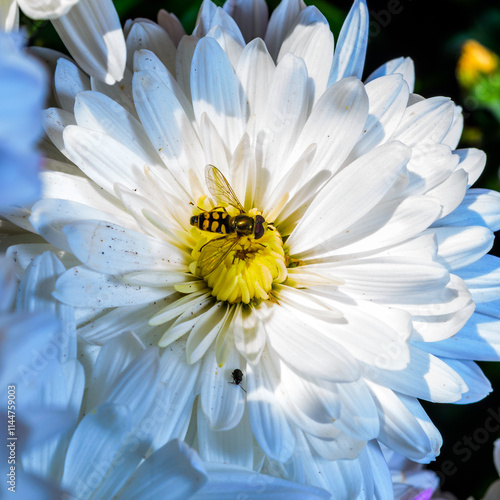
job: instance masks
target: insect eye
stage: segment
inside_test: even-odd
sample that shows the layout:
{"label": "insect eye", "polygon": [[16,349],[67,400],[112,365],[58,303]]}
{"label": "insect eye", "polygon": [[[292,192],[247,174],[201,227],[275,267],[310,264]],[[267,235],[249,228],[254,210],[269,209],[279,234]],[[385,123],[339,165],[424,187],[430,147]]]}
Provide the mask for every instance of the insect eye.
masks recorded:
{"label": "insect eye", "polygon": [[258,215],[257,215],[255,219],[255,231],[254,235],[255,239],[259,239],[263,236],[264,236],[265,231],[265,227],[264,226],[265,220],[262,216]]}

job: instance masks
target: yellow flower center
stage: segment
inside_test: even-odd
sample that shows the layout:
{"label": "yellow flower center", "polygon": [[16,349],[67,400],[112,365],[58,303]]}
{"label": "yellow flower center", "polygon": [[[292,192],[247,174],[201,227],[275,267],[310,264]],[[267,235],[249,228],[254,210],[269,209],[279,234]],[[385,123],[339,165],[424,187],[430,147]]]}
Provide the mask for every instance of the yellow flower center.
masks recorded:
{"label": "yellow flower center", "polygon": [[[274,284],[282,283],[287,277],[286,259],[280,234],[274,227],[266,224],[265,233],[258,239],[253,233],[245,235],[240,232],[236,231],[225,234],[201,230],[197,227],[192,228],[191,234],[196,242],[192,252],[193,261],[190,266],[191,273],[203,279],[212,291],[212,295],[221,301],[225,301],[232,304],[242,302],[247,304],[254,300],[272,300],[271,292]],[[246,214],[255,222],[255,218],[260,214],[255,208]],[[223,213],[228,213],[228,218],[235,216],[230,207],[227,212],[223,208]]]}

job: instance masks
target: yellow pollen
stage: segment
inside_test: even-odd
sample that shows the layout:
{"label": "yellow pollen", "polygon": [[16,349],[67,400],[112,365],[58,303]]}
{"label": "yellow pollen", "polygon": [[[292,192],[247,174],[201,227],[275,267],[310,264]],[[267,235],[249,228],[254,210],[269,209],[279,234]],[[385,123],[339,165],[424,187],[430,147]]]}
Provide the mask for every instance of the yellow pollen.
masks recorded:
{"label": "yellow pollen", "polygon": [[[218,233],[212,233],[193,227],[191,233],[196,242],[191,254],[194,259],[190,266],[190,271],[196,276],[203,279],[212,291],[212,295],[218,300],[227,302],[231,304],[242,302],[247,304],[254,300],[274,300],[272,293],[273,285],[284,282],[287,277],[286,258],[280,233],[274,228],[268,226],[263,236],[256,240],[253,236],[244,236],[233,233],[226,235]],[[255,209],[246,214],[254,218],[258,213]],[[217,262],[216,268],[213,262]]]}

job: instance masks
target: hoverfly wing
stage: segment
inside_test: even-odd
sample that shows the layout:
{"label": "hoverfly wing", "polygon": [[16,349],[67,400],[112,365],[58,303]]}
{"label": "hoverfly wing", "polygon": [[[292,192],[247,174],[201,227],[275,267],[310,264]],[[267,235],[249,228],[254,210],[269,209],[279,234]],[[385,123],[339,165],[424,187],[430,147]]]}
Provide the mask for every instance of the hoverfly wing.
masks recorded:
{"label": "hoverfly wing", "polygon": [[[210,241],[203,246],[201,250],[204,255],[198,261],[198,268],[204,267],[204,278],[212,272],[220,265],[237,244],[240,237],[234,233],[230,235],[221,237]],[[220,244],[221,240],[225,240]]]}
{"label": "hoverfly wing", "polygon": [[245,210],[238,199],[234,191],[225,177],[219,169],[213,165],[209,164],[205,167],[205,178],[207,186],[211,194],[216,200],[217,205],[225,203],[238,209],[241,213],[245,213]]}

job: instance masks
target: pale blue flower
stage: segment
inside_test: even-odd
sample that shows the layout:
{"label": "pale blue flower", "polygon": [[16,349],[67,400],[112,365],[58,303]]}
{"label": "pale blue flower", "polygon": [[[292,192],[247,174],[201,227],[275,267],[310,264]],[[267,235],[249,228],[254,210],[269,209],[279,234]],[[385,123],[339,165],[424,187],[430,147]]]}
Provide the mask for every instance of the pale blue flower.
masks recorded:
{"label": "pale blue flower", "polygon": [[40,195],[40,182],[38,176],[41,165],[41,158],[36,148],[36,143],[42,134],[42,110],[46,93],[47,81],[46,71],[40,63],[23,51],[21,34],[6,34],[0,32],[0,208],[31,203]]}
{"label": "pale blue flower", "polygon": [[[183,439],[195,448],[203,461],[250,469],[329,491],[335,499],[392,498],[393,486],[380,443],[412,460],[426,464],[437,456],[443,440],[418,400],[459,404],[484,398],[491,387],[471,358],[498,360],[499,263],[487,254],[499,223],[500,197],[496,192],[467,189],[477,178],[486,163],[482,151],[456,149],[463,126],[461,109],[444,96],[426,99],[414,93],[414,63],[403,58],[387,62],[362,82],[368,33],[368,10],[365,0],[355,1],[334,47],[334,37],[323,15],[300,0],[284,0],[269,17],[264,1],[228,0],[222,9],[204,0],[193,35],[185,35],[175,18],[163,12],[159,25],[141,19],[126,24],[128,68],[120,85],[105,86],[88,77],[72,60],[59,59],[53,80],[58,106],[46,111],[45,130],[58,152],[49,154],[43,198],[29,211],[5,212],[11,221],[36,234],[8,251],[22,269],[46,248],[59,252],[68,270],[55,283],[54,297],[78,309],[79,337],[102,348],[96,361],[86,346],[88,364],[98,374],[134,363],[119,345],[131,329],[144,345],[160,345],[159,372],[156,395],[144,389],[144,399],[162,409],[165,417],[152,435],[151,450],[159,450],[173,439]],[[192,221],[221,217],[219,200],[235,213],[260,214],[268,223],[267,240],[237,234],[237,247],[218,240],[218,222],[206,227]],[[98,384],[88,409],[113,404]],[[212,181],[213,163],[233,187]],[[236,386],[231,374],[238,367],[243,382]],[[155,361],[150,357],[143,370],[152,370]],[[128,389],[131,405],[137,396]]]}

